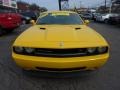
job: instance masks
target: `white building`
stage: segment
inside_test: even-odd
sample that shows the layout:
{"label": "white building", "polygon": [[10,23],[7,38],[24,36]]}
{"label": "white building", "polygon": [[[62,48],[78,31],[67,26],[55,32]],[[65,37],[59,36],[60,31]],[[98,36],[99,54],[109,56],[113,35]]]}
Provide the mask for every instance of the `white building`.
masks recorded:
{"label": "white building", "polygon": [[0,0],[0,6],[8,7],[12,8],[16,8],[17,10],[17,4],[16,0]]}

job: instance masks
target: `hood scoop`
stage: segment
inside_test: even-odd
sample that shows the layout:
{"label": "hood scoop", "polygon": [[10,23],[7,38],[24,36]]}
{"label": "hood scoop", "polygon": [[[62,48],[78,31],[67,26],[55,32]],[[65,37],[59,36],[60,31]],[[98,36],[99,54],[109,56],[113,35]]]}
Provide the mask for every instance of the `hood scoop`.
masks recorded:
{"label": "hood scoop", "polygon": [[80,30],[82,28],[78,27],[76,28],[74,29],[76,30]]}
{"label": "hood scoop", "polygon": [[46,28],[42,28],[41,26],[40,30],[46,30]]}
{"label": "hood scoop", "polygon": [[[40,27],[40,30],[46,30],[46,28],[42,27]],[[78,27],[76,28],[74,29],[76,30],[80,30],[82,28]]]}

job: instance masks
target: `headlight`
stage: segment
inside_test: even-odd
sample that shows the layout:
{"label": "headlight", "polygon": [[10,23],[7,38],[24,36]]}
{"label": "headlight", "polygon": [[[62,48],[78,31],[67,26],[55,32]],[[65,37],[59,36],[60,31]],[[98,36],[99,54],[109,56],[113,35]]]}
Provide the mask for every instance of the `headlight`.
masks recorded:
{"label": "headlight", "polygon": [[99,53],[103,53],[107,52],[108,48],[109,47],[98,47],[98,49],[97,49]]}
{"label": "headlight", "polygon": [[24,48],[26,53],[30,54],[34,52],[35,49],[27,47],[28,48]]}
{"label": "headlight", "polygon": [[96,50],[96,48],[88,48],[87,51],[88,53],[93,54]]}
{"label": "headlight", "polygon": [[24,48],[22,47],[14,47],[14,51],[18,53],[22,53],[24,50]]}

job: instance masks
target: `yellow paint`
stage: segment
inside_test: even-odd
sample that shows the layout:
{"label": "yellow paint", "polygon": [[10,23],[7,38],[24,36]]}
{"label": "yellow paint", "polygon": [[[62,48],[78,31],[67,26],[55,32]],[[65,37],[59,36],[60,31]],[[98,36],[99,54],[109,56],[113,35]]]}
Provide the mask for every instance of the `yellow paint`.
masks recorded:
{"label": "yellow paint", "polygon": [[63,13],[65,12],[61,13],[60,12],[58,13],[52,13],[52,16],[56,16],[63,15],[61,16],[65,15],[63,16],[69,16],[69,13]]}
{"label": "yellow paint", "polygon": [[109,54],[100,55],[92,56],[81,57],[67,58],[54,58],[44,57],[40,57],[28,56],[20,55],[13,53],[13,57],[15,60],[16,64],[24,69],[29,70],[37,70],[36,67],[52,68],[57,68],[61,69],[66,68],[76,68],[83,67],[87,67],[86,70],[91,70],[95,68],[93,67],[97,67],[98,68],[104,65],[109,56]]}
{"label": "yellow paint", "polygon": [[40,18],[42,18],[48,15],[48,13],[44,13],[40,15]]}
{"label": "yellow paint", "polygon": [[[84,24],[82,25],[35,25],[31,27],[21,34],[16,40],[13,45],[14,46],[32,47],[35,48],[56,48],[60,49],[60,42],[63,42],[64,44],[65,45],[61,48],[84,48],[93,47],[108,46],[108,44],[104,38],[99,34]],[[90,56],[79,57],[65,58],[52,58],[44,57],[28,56],[16,54],[13,52],[12,51],[12,55],[16,63],[21,67],[25,69],[36,70],[35,67],[39,67],[54,68],[73,68],[85,66],[86,66],[88,71],[88,69],[92,69],[95,67],[100,67],[105,64],[105,63],[109,57],[109,53],[104,54],[100,55]],[[80,30],[75,30],[75,28],[80,28]],[[61,13],[65,12],[66,14],[67,12],[67,11],[62,11]],[[45,28],[45,30],[41,30],[40,28]],[[55,12],[59,12],[60,14],[60,10]],[[68,12],[69,13],[75,13],[73,12]],[[50,12],[45,12],[48,13]],[[50,13],[52,13],[51,11]],[[54,11],[53,13],[55,13]]]}

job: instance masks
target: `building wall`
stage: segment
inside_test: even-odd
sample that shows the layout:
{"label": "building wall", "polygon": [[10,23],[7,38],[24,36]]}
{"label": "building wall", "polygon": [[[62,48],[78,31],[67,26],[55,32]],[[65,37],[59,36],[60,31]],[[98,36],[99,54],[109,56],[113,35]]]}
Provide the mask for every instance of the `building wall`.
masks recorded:
{"label": "building wall", "polygon": [[0,5],[3,6],[7,7],[16,8],[17,10],[17,4],[16,0],[0,0]]}
{"label": "building wall", "polygon": [[29,7],[30,5],[26,3],[22,2],[17,2],[17,4],[18,10],[21,12],[30,10],[29,9]]}

